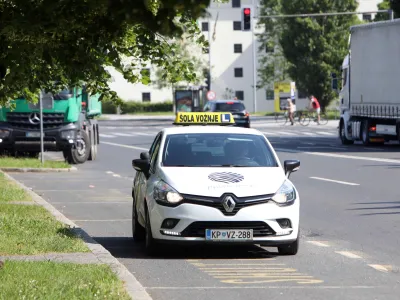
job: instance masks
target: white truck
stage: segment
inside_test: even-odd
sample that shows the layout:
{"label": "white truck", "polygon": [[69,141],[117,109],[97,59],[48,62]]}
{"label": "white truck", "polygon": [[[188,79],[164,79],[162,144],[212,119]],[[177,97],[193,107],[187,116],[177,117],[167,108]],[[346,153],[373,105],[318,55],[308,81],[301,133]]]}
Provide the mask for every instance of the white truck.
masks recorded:
{"label": "white truck", "polygon": [[[391,140],[400,141],[400,19],[388,21],[377,22],[350,27],[349,53],[345,58],[342,65],[342,89],[339,93],[340,99],[340,113],[339,134],[342,144],[352,144],[356,141],[362,141],[363,145],[376,144],[382,144]],[[333,89],[337,85],[334,78]]]}

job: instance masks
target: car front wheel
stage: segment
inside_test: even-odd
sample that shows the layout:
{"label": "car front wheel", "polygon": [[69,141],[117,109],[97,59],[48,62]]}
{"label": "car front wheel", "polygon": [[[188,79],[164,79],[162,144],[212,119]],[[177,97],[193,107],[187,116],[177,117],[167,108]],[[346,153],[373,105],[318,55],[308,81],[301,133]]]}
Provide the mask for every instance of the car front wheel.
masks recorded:
{"label": "car front wheel", "polygon": [[156,254],[157,246],[155,241],[152,235],[150,218],[149,213],[147,206],[146,207],[146,218],[145,241],[145,245],[146,251],[149,255],[153,255]]}
{"label": "car front wheel", "polygon": [[298,234],[297,239],[293,242],[289,244],[278,246],[278,251],[280,255],[296,255],[298,251],[299,248],[300,234]]}

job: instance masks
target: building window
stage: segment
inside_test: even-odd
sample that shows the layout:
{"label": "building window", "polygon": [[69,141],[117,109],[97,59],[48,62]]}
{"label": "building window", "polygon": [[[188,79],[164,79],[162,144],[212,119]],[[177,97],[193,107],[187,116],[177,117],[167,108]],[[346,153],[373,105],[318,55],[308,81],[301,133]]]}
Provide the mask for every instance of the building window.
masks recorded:
{"label": "building window", "polygon": [[241,0],[232,0],[232,7],[235,8],[240,8],[241,6]]}
{"label": "building window", "polygon": [[202,31],[208,31],[209,29],[209,23],[207,22],[202,22]]}
{"label": "building window", "polygon": [[234,53],[242,53],[242,44],[234,44]]}
{"label": "building window", "polygon": [[244,98],[244,91],[235,91],[235,96],[238,100],[242,100],[243,102]]}
{"label": "building window", "polygon": [[142,93],[142,102],[150,102],[151,100],[151,93]]}
{"label": "building window", "polygon": [[234,31],[238,31],[242,30],[242,26],[240,25],[242,25],[241,21],[233,21],[233,29]]}
{"label": "building window", "polygon": [[243,77],[243,68],[234,68],[234,77]]}
{"label": "building window", "polygon": [[371,14],[363,14],[363,20],[366,21],[371,21],[372,19],[372,18]]}
{"label": "building window", "polygon": [[267,89],[266,92],[266,100],[274,100],[274,90],[272,89]]}

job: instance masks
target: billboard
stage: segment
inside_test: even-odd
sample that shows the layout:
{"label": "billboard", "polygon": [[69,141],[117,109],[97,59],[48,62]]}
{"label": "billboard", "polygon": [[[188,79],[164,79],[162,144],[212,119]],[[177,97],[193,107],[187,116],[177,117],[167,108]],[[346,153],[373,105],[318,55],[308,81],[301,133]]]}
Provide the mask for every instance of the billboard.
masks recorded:
{"label": "billboard", "polygon": [[176,112],[192,112],[193,108],[193,91],[189,90],[176,90],[175,93],[175,102]]}
{"label": "billboard", "polygon": [[295,90],[296,92],[295,83],[296,82],[275,82],[274,85],[274,106],[275,112],[281,112],[286,109],[287,103],[287,98],[291,98],[294,104],[296,103]]}

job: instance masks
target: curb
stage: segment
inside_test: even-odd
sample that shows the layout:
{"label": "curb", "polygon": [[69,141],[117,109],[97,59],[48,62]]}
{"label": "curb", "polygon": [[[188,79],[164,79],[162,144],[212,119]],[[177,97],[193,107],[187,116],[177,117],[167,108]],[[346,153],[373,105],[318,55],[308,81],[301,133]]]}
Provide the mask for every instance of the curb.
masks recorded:
{"label": "curb", "polygon": [[33,201],[40,205],[50,212],[57,220],[71,227],[73,231],[78,237],[82,238],[86,245],[99,261],[105,264],[107,264],[123,283],[126,291],[132,299],[137,300],[152,300],[152,299],[145,289],[123,264],[120,263],[111,253],[95,240],[84,230],[70,220],[49,203],[13,177],[6,173],[3,173],[6,178],[12,181],[27,192],[31,196]]}
{"label": "curb", "polygon": [[44,172],[74,172],[78,170],[76,167],[66,168],[23,168],[5,167],[1,167],[0,170],[6,172],[26,173],[27,172],[37,173]]}

